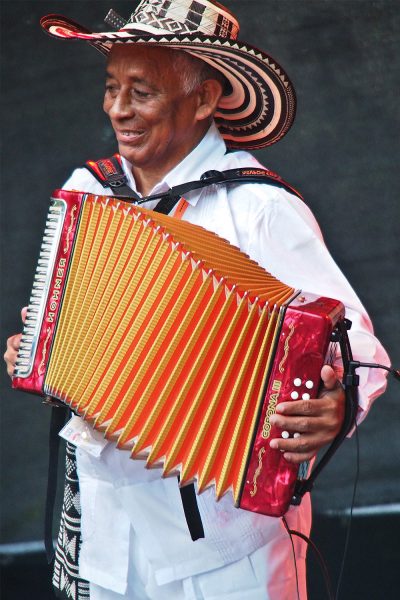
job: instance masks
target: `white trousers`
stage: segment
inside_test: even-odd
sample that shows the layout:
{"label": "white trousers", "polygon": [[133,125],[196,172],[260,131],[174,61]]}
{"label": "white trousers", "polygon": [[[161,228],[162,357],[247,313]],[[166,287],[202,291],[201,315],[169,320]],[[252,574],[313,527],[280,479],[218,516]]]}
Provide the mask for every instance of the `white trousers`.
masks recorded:
{"label": "white trousers", "polygon": [[133,554],[130,561],[128,577],[128,587],[125,594],[120,594],[103,588],[95,584],[90,583],[90,600],[306,600],[307,596],[306,585],[306,571],[304,559],[297,559],[297,583],[294,560],[291,556],[293,564],[291,568],[284,570],[293,574],[284,580],[280,579],[275,582],[271,580],[266,559],[267,546],[262,547],[240,560],[220,568],[166,584],[161,586],[157,585],[150,565],[137,544],[131,544]]}

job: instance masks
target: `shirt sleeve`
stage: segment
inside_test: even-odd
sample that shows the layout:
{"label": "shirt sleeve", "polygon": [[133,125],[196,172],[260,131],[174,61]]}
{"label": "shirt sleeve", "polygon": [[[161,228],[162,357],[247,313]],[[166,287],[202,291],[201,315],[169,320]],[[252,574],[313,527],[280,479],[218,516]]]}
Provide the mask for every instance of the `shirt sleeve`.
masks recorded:
{"label": "shirt sleeve", "polygon": [[70,191],[79,191],[88,192],[101,195],[110,195],[112,192],[110,188],[104,188],[101,183],[97,181],[87,168],[76,168],[64,184],[62,189]]}
{"label": "shirt sleeve", "polygon": [[[275,188],[269,200],[260,207],[251,226],[250,246],[252,255],[268,270],[280,280],[296,288],[312,293],[338,299],[346,306],[346,316],[352,323],[349,337],[354,358],[359,361],[389,365],[389,358],[385,350],[374,335],[372,323],[363,305],[346,278],[333,259],[325,244],[317,222],[308,207],[297,198],[283,190]],[[359,368],[357,372],[360,377],[358,423],[363,420],[375,398],[382,394],[386,387],[386,370]]]}

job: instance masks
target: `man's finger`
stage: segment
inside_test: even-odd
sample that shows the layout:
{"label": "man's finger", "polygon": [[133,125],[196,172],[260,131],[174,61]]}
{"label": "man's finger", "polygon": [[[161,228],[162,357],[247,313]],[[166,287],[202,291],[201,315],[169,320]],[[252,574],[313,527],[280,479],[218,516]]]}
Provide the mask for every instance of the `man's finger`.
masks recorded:
{"label": "man's finger", "polygon": [[21,334],[17,334],[7,339],[7,349],[4,355],[4,359],[7,365],[7,371],[10,376],[12,376],[15,366],[15,361],[16,363],[21,338]]}
{"label": "man's finger", "polygon": [[301,435],[297,434],[297,437],[293,439],[284,439],[276,438],[270,441],[270,447],[273,449],[278,450],[282,453],[284,458],[289,462],[296,463],[298,464],[315,456],[320,444],[316,442],[316,436]]}
{"label": "man's finger", "polygon": [[307,433],[305,432],[314,433],[319,432],[324,422],[323,416],[315,416],[311,417],[294,415],[286,417],[277,414],[270,417],[270,424],[283,431],[284,430],[291,432],[296,432]]}
{"label": "man's finger", "polygon": [[27,314],[28,307],[23,307],[21,310],[21,318],[23,323],[25,323],[26,318]]}
{"label": "man's finger", "polygon": [[293,452],[285,452],[284,451],[283,456],[288,463],[300,464],[305,461],[311,460],[315,455],[315,451],[312,451],[307,453],[301,454]]}
{"label": "man's finger", "polygon": [[[277,405],[276,410],[276,415],[306,416],[317,416],[321,413],[321,409],[318,399],[309,399],[307,400],[299,400],[283,402]],[[274,421],[271,416],[272,422]]]}
{"label": "man's finger", "polygon": [[340,383],[337,377],[337,375],[332,367],[328,365],[324,365],[321,370],[321,377],[323,384],[324,391],[328,390],[332,390],[338,387],[340,387]]}
{"label": "man's finger", "polygon": [[16,334],[7,339],[7,345],[11,347],[13,350],[18,351],[19,349],[20,344],[21,340],[21,334]]}

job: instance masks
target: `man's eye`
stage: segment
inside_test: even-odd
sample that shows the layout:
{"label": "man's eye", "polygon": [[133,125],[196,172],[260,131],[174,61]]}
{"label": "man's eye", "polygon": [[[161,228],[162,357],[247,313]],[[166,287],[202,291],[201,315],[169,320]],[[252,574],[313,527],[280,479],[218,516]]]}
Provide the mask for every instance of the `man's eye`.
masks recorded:
{"label": "man's eye", "polygon": [[151,94],[149,92],[136,88],[134,88],[133,93],[136,96],[140,98],[146,98],[150,97]]}
{"label": "man's eye", "polygon": [[107,84],[105,88],[106,92],[110,93],[111,94],[116,93],[116,87],[114,85],[108,84]]}

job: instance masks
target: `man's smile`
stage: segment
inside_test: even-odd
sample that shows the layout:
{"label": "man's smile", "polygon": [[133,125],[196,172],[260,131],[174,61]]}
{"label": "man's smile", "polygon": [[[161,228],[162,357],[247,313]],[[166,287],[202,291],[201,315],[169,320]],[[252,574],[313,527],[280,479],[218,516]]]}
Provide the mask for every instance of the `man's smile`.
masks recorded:
{"label": "man's smile", "polygon": [[143,130],[120,129],[118,131],[116,128],[115,132],[118,142],[122,142],[127,143],[134,142],[141,138],[144,135],[145,131]]}

